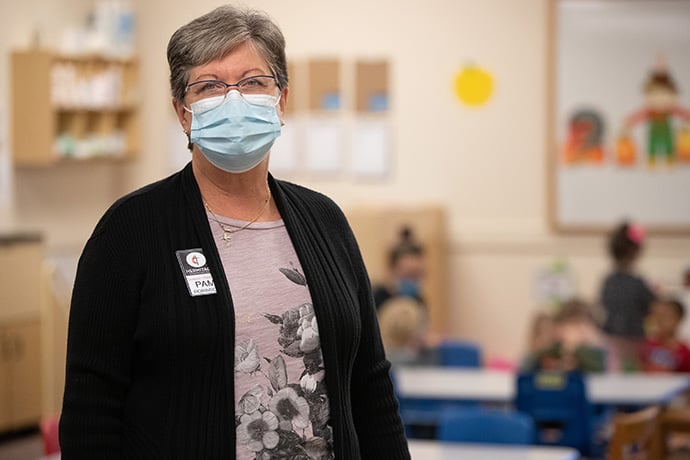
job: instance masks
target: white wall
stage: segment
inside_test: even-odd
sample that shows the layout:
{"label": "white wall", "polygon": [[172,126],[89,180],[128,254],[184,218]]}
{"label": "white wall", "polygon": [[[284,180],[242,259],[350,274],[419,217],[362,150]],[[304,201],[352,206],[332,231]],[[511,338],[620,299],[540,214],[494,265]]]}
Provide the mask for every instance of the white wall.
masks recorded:
{"label": "white wall", "polygon": [[[393,181],[383,184],[353,184],[340,181],[316,182],[310,184],[336,197],[344,206],[366,200],[416,202],[439,201],[449,206],[455,232],[484,234],[489,228],[502,232],[498,224],[522,234],[543,230],[543,159],[545,86],[545,2],[541,0],[513,0],[405,2],[387,0],[374,2],[359,0],[345,2],[256,0],[246,3],[269,12],[281,26],[287,38],[288,56],[295,58],[336,55],[344,60],[366,57],[388,57],[392,63],[392,101],[396,131],[397,167]],[[159,112],[169,98],[166,86],[165,47],[172,32],[181,24],[221,3],[205,0],[194,2],[152,0],[138,4],[140,41],[144,67],[146,104],[145,121],[151,135],[147,140],[147,162],[152,167],[141,170],[143,183],[155,174],[155,165],[164,162],[161,144],[168,120]],[[452,95],[452,80],[455,72],[469,60],[474,60],[497,75],[496,97],[485,109],[476,110],[462,108]],[[513,174],[525,170],[533,171],[534,175]],[[167,15],[160,15],[161,8],[166,8]]]}
{"label": "white wall", "polygon": [[[344,207],[373,203],[442,203],[448,210],[450,240],[450,334],[480,340],[490,354],[517,358],[521,352],[527,321],[533,307],[531,284],[535,270],[558,255],[569,257],[584,295],[595,294],[598,281],[607,268],[602,237],[556,237],[548,232],[545,214],[547,188],[545,182],[547,0],[494,0],[368,1],[328,2],[321,0],[254,0],[245,3],[269,11],[285,32],[290,57],[334,56],[350,61],[361,57],[388,57],[392,64],[392,101],[397,159],[392,181],[384,183],[354,183],[342,180],[297,180],[332,196]],[[182,24],[222,3],[215,1],[148,0],[136,2],[139,51],[141,56],[143,144],[142,158],[110,178],[100,196],[88,198],[88,206],[67,225],[54,211],[48,222],[59,228],[52,244],[81,246],[109,196],[157,179],[169,171],[171,116],[165,48],[170,35]],[[470,59],[490,70],[496,78],[495,98],[483,109],[467,109],[455,102],[451,84],[454,73]],[[653,239],[642,268],[656,279],[675,280],[690,258],[689,239]],[[41,222],[40,215],[47,207],[36,203],[46,199],[49,189],[31,194],[22,189],[22,221]],[[66,197],[76,197],[75,184],[80,171],[64,172],[54,185],[65,189]]]}

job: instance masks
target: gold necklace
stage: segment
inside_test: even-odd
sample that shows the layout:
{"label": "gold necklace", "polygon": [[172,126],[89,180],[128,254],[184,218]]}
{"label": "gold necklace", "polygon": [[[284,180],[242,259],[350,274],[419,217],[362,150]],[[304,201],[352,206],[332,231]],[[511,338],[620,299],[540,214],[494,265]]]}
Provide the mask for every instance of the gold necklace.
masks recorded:
{"label": "gold necklace", "polygon": [[221,222],[202,196],[202,200],[206,209],[211,215],[211,220],[215,221],[223,231],[223,234],[221,238],[225,243],[226,247],[229,247],[233,234],[244,230],[257,221],[263,214],[267,208],[271,198],[270,188],[267,187],[267,195],[257,215],[252,220],[241,227],[235,228]]}

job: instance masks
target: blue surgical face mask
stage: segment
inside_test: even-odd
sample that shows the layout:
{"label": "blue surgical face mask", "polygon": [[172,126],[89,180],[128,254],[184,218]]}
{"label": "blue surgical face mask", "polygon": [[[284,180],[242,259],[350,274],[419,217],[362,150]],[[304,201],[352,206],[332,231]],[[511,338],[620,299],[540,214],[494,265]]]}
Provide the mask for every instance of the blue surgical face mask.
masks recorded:
{"label": "blue surgical face mask", "polygon": [[398,281],[397,286],[398,293],[402,296],[405,296],[415,298],[420,298],[420,286],[418,282],[408,279],[403,278]]}
{"label": "blue surgical face mask", "polygon": [[280,97],[264,95],[241,95],[234,89],[226,95],[223,103],[217,107],[218,98],[204,99],[191,104],[192,120],[190,138],[191,143],[197,145],[206,159],[218,168],[231,173],[241,173],[253,169],[266,157],[274,142],[281,132],[281,124],[276,111],[276,106]]}

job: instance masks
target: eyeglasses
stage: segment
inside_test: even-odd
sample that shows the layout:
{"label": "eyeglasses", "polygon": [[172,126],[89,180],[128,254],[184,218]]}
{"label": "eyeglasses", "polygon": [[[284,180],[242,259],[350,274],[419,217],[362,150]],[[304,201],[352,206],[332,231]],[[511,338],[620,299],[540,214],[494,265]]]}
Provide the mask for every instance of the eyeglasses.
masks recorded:
{"label": "eyeglasses", "polygon": [[275,77],[267,75],[258,75],[244,78],[233,85],[219,80],[199,80],[187,85],[185,91],[184,108],[193,113],[207,111],[219,106],[225,101],[227,94],[234,88],[248,104],[276,106],[279,100],[279,89]]}

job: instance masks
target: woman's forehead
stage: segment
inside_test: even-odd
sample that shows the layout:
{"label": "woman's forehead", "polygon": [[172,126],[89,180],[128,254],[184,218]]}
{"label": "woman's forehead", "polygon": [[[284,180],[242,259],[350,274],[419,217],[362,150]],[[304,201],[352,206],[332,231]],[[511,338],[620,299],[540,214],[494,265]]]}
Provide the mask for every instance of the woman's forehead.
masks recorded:
{"label": "woman's forehead", "polygon": [[232,80],[230,83],[252,75],[269,73],[268,65],[265,60],[257,50],[249,42],[245,42],[232,50],[224,56],[220,58],[192,68],[190,74],[190,81],[196,80],[205,77],[227,80]]}

